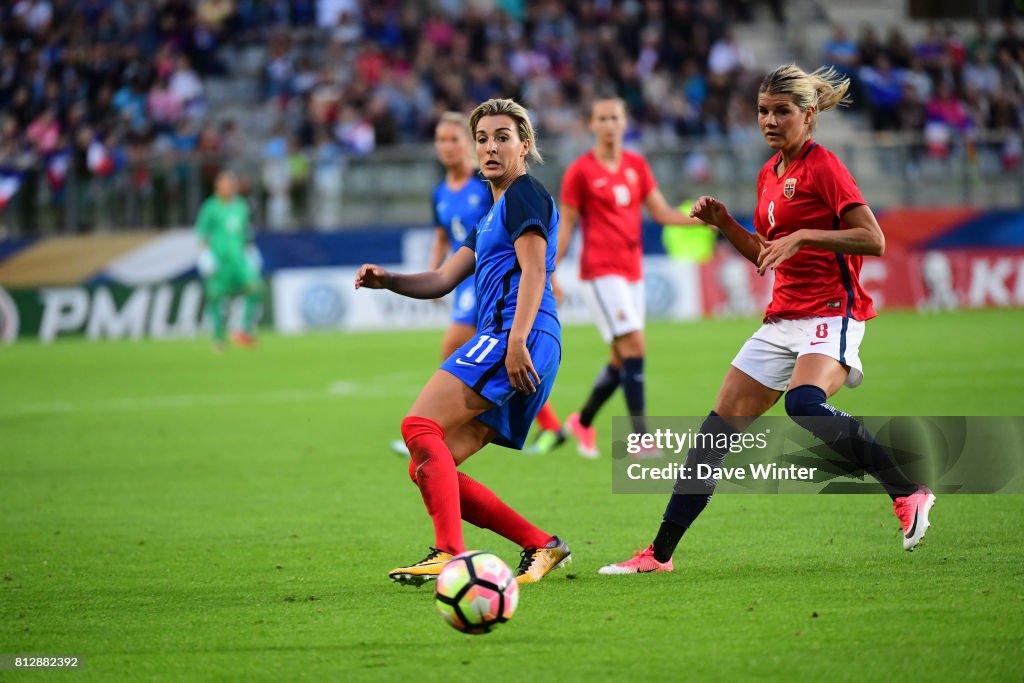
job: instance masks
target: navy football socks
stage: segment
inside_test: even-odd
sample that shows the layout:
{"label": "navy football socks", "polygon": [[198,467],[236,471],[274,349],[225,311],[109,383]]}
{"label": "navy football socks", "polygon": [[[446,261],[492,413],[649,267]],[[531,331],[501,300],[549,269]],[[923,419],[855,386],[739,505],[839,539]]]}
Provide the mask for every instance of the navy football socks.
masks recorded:
{"label": "navy football socks", "polygon": [[634,433],[644,433],[648,432],[645,411],[644,380],[644,357],[636,357],[632,358],[623,358],[621,380],[626,402],[631,418]]}
{"label": "navy football socks", "polygon": [[[676,487],[666,507],[661,526],[653,544],[653,555],[658,562],[665,562],[671,558],[684,533],[707,506],[717,484],[714,479],[698,479],[685,482],[677,481]],[[690,449],[684,464],[689,468],[689,472],[696,472],[697,464],[705,464],[711,467],[720,467],[724,462],[729,447],[723,449],[715,446],[701,444]],[[731,436],[738,432],[716,413],[712,410],[701,426],[699,434],[712,435],[716,438],[704,440],[713,444],[728,443]]]}
{"label": "navy football socks", "polygon": [[785,397],[786,411],[795,422],[818,438],[838,454],[864,470],[880,483],[893,500],[913,493],[919,488],[904,475],[888,453],[878,444],[870,433],[852,416],[828,404],[825,390],[813,385],[802,385],[790,390]]}
{"label": "navy football socks", "polygon": [[596,379],[590,395],[580,413],[580,423],[585,427],[590,427],[598,411],[620,385],[620,370],[609,363],[602,370]]}

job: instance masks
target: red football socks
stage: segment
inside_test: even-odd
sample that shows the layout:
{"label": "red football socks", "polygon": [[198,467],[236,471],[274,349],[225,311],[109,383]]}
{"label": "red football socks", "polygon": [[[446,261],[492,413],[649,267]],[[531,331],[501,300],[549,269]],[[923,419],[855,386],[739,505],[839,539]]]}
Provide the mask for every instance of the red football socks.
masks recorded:
{"label": "red football socks", "polygon": [[543,547],[551,540],[552,536],[533,525],[500,499],[488,488],[462,472],[457,472],[462,516],[466,521],[479,527],[491,530],[500,535],[525,548],[534,548]]}
{"label": "red football socks", "polygon": [[[553,537],[529,522],[485,486],[463,473],[457,471],[451,454],[443,440],[443,430],[435,423],[427,419],[414,417],[403,420],[402,433],[410,450],[411,460],[409,467],[410,478],[417,484],[435,527],[436,547],[454,554],[465,550],[461,527],[461,519],[481,528],[488,529],[525,548],[543,547]],[[440,467],[441,463],[448,463],[450,467]],[[432,454],[441,452],[437,458]]]}
{"label": "red football socks", "polygon": [[435,529],[435,546],[441,550],[454,554],[465,551],[461,522],[459,482],[455,463],[452,455],[444,441],[444,432],[440,425],[429,419],[417,417],[407,417],[402,422],[401,431],[409,450],[415,469],[415,480]]}
{"label": "red football socks", "polygon": [[546,402],[537,415],[535,419],[537,423],[543,430],[552,431],[559,431],[561,428],[561,424],[555,412],[548,401]]}

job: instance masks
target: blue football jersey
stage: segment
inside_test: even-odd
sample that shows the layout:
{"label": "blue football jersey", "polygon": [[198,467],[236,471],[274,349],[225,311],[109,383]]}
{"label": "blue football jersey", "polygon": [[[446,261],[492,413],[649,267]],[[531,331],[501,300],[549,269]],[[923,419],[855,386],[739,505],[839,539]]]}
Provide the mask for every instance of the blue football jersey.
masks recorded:
{"label": "blue football jersey", "polygon": [[505,332],[511,329],[516,308],[521,271],[514,248],[514,241],[526,231],[536,231],[547,239],[546,260],[547,277],[541,304],[532,329],[547,332],[560,339],[560,325],[550,279],[554,270],[558,239],[559,217],[554,199],[538,181],[529,175],[523,175],[516,179],[470,233],[463,245],[475,251],[476,261],[475,275],[478,311],[478,331]]}
{"label": "blue football jersey", "polygon": [[493,197],[489,185],[480,178],[475,172],[460,190],[454,191],[443,180],[435,189],[432,196],[432,202],[435,225],[444,228],[448,234],[452,252],[456,252],[478,221],[492,207]]}

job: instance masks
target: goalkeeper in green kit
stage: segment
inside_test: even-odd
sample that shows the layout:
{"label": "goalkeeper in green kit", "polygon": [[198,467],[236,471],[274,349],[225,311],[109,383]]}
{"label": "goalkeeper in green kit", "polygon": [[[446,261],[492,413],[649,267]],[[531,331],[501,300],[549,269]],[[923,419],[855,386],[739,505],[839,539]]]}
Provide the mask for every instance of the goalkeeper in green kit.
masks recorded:
{"label": "goalkeeper in green kit", "polygon": [[264,285],[260,275],[259,255],[252,243],[253,237],[250,226],[250,214],[248,204],[238,193],[238,181],[232,172],[222,171],[216,178],[214,195],[204,201],[198,214],[196,228],[203,251],[199,260],[199,271],[204,280],[207,308],[212,319],[214,347],[218,350],[223,348],[227,332],[225,302],[236,296],[244,296],[245,301],[242,328],[232,335],[232,341],[241,346],[250,347],[255,344],[254,330],[264,291]]}

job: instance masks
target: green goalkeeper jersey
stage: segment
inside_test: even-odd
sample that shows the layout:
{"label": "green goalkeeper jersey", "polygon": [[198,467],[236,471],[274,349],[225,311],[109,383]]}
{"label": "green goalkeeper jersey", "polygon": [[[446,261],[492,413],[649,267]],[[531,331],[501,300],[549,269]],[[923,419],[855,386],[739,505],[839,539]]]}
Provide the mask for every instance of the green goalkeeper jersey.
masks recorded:
{"label": "green goalkeeper jersey", "polygon": [[247,242],[251,239],[248,204],[239,196],[228,202],[225,202],[215,195],[204,201],[198,215],[196,228],[200,238],[206,241],[217,260],[238,259],[244,260]]}

